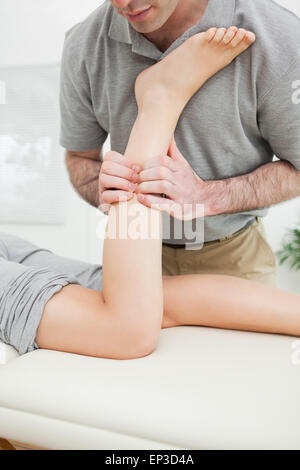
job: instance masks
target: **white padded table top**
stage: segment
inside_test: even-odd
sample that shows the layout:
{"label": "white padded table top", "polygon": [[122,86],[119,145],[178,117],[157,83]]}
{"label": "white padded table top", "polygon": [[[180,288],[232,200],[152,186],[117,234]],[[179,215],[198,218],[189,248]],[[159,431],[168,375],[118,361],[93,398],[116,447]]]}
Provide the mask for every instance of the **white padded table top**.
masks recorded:
{"label": "white padded table top", "polygon": [[231,331],[189,326],[162,330],[158,347],[153,354],[140,359],[124,360],[101,359],[45,350],[38,350],[15,359],[0,368],[0,436],[44,447],[60,449],[80,448],[109,449],[249,449],[300,449],[300,366],[293,365],[292,358],[294,338],[285,336]]}
{"label": "white padded table top", "polygon": [[18,351],[13,348],[13,347],[8,345],[4,343],[0,340],[0,365],[2,365],[6,364],[10,361],[19,357]]}

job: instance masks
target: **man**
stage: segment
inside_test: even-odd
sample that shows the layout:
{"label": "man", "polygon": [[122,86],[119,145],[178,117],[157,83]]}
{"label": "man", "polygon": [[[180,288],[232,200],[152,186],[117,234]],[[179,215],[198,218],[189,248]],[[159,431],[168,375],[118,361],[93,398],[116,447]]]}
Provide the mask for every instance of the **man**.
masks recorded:
{"label": "man", "polygon": [[[150,208],[153,203],[164,212],[164,231],[170,232],[163,239],[163,275],[198,273],[219,273],[241,277],[276,286],[276,259],[266,239],[262,218],[266,215],[268,207],[300,195],[300,104],[296,98],[300,77],[300,19],[271,0],[113,0],[104,3],[85,20],[67,32],[63,53],[61,79],[61,145],[67,149],[66,161],[72,183],[82,197],[91,204],[104,210],[120,197],[136,190],[140,202]],[[191,99],[180,118],[168,156],[159,156],[149,161],[138,175],[139,168],[135,174],[132,163],[123,156],[137,112],[134,90],[135,79],[141,71],[161,60],[189,37],[212,26],[227,28],[232,25],[251,30],[256,34],[256,43],[230,65],[207,82]],[[199,203],[204,205],[204,246],[198,249],[183,249],[191,243]],[[192,209],[189,221],[170,216],[172,203],[183,207],[188,203]],[[103,163],[101,148],[110,133],[113,152],[107,154]],[[195,248],[200,240],[196,235]],[[280,161],[272,161],[275,154]]]}

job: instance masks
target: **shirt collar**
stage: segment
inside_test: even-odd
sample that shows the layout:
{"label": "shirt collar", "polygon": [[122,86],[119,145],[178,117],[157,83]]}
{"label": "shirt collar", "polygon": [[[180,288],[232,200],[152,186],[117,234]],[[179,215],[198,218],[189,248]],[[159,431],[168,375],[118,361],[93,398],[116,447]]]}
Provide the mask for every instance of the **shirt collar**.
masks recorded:
{"label": "shirt collar", "polygon": [[108,33],[108,36],[117,41],[129,44],[132,44],[132,41],[130,31],[130,24],[126,19],[116,12],[116,11],[110,3],[110,7],[112,10],[112,14],[111,21]]}
{"label": "shirt collar", "polygon": [[110,27],[109,28],[108,35],[113,39],[128,44],[132,46],[132,52],[151,58],[157,61],[162,59],[186,40],[193,35],[206,30],[211,27],[230,27],[233,23],[236,0],[209,0],[209,2],[203,16],[197,24],[187,30],[175,41],[171,45],[167,50],[163,53],[150,41],[141,34],[136,31],[126,19],[117,13],[115,9],[111,6],[113,10]]}

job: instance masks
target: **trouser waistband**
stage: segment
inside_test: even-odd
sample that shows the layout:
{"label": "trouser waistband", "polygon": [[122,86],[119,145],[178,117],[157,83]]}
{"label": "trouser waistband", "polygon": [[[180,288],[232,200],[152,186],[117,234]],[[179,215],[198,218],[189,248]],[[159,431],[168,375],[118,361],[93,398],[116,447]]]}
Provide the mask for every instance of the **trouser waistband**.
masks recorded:
{"label": "trouser waistband", "polygon": [[[245,226],[232,234],[226,237],[225,237],[218,239],[213,240],[206,242],[203,243],[203,246],[206,246],[212,243],[220,242],[221,241],[231,237],[245,230],[255,222],[258,221],[258,217],[255,217],[255,218],[247,222]],[[192,244],[170,244],[162,242],[163,246],[165,246],[173,248],[181,248],[181,249],[192,246],[190,245]]]}

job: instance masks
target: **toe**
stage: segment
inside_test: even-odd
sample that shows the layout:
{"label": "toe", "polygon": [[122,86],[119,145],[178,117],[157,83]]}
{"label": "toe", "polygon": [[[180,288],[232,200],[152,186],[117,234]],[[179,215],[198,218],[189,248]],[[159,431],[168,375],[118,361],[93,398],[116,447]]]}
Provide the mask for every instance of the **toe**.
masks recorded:
{"label": "toe", "polygon": [[217,31],[217,29],[218,28],[214,27],[209,29],[205,32],[204,37],[204,41],[205,39],[208,43],[209,42],[214,38]]}
{"label": "toe", "polygon": [[230,44],[232,47],[236,47],[244,38],[246,34],[246,30],[242,28],[238,29],[238,30],[230,43]]}
{"label": "toe", "polygon": [[238,30],[238,28],[234,26],[233,26],[229,28],[223,38],[223,43],[227,45],[233,38]]}
{"label": "toe", "polygon": [[246,34],[244,38],[244,42],[245,40],[247,44],[252,44],[254,41],[255,43],[256,37],[254,33],[250,31],[246,31]]}
{"label": "toe", "polygon": [[224,28],[218,28],[214,37],[213,40],[214,43],[219,44],[223,39],[225,35],[227,30]]}

